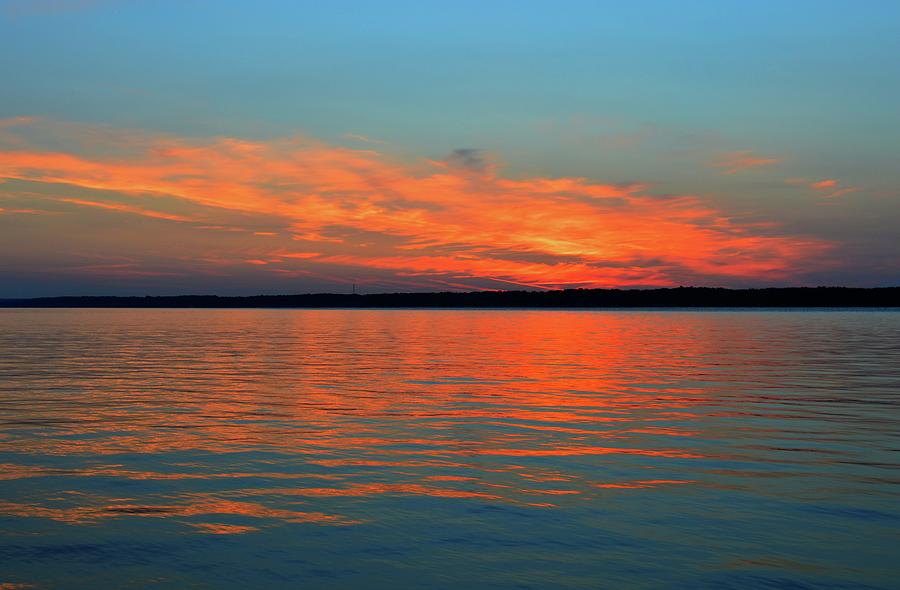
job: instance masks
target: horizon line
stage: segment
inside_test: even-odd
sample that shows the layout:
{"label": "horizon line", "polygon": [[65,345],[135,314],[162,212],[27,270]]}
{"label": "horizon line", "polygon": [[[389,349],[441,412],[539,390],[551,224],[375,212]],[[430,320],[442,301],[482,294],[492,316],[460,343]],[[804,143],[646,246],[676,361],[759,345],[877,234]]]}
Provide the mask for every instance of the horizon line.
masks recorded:
{"label": "horizon line", "polygon": [[754,287],[742,288],[678,286],[680,287],[586,289],[465,291],[369,293],[323,293],[251,295],[81,295],[38,297],[0,298],[0,307],[11,308],[115,307],[120,308],[451,308],[587,308],[698,307],[722,308],[757,307],[781,308],[832,307],[900,307],[900,286],[874,287],[819,286],[815,287]]}

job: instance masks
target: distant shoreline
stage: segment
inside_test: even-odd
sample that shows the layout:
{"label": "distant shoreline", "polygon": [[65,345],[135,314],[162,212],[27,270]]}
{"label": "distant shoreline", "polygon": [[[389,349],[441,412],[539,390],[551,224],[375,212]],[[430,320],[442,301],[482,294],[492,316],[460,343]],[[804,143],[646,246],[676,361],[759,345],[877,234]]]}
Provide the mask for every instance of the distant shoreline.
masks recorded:
{"label": "distant shoreline", "polygon": [[546,309],[561,308],[871,308],[900,307],[900,287],[860,288],[838,287],[804,287],[741,289],[694,287],[649,289],[575,289],[544,291],[499,291],[357,294],[316,294],[229,296],[201,295],[160,296],[77,296],[0,299],[0,308],[305,308],[342,308],[384,308],[483,308],[487,309],[524,308]]}

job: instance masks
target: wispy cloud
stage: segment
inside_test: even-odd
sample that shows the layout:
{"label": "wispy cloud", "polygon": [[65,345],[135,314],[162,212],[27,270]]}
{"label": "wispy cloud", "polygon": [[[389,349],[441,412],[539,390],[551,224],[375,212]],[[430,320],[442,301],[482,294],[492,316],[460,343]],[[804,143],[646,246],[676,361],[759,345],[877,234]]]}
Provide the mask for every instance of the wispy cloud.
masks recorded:
{"label": "wispy cloud", "polygon": [[344,138],[364,143],[375,144],[384,144],[385,142],[362,134],[352,133],[349,132],[344,134]]}
{"label": "wispy cloud", "polygon": [[452,169],[469,171],[473,172],[484,173],[494,168],[494,164],[486,153],[482,150],[474,148],[460,148],[455,150],[444,159],[433,163],[439,166],[446,165]]}
{"label": "wispy cloud", "polygon": [[775,157],[756,155],[749,151],[722,152],[708,162],[708,166],[718,169],[724,174],[734,174],[744,171],[778,164],[781,160]]}
{"label": "wispy cloud", "polygon": [[184,216],[131,206],[125,204],[119,203],[102,202],[71,198],[60,198],[58,201],[88,207],[95,207],[113,211],[122,212],[175,221],[193,221],[192,219]]}
{"label": "wispy cloud", "polygon": [[838,185],[838,181],[833,179],[829,179],[810,183],[810,187],[814,189],[821,190],[825,190],[830,189]]}
{"label": "wispy cloud", "polygon": [[[458,150],[443,160],[407,163],[391,161],[370,150],[355,150],[298,137],[263,142],[228,138],[201,140],[36,121],[0,129],[0,161],[0,178],[91,191],[92,197],[67,195],[56,200],[101,213],[134,215],[198,230],[204,227],[241,227],[242,220],[253,219],[240,233],[218,232],[217,253],[206,256],[223,264],[258,266],[268,272],[342,275],[377,272],[392,280],[429,284],[475,285],[480,279],[536,287],[569,286],[673,285],[687,283],[725,284],[749,280],[776,280],[790,275],[830,247],[821,240],[781,233],[770,224],[748,224],[689,195],[664,197],[648,194],[643,183],[621,185],[574,177],[504,177],[491,158],[476,150]],[[160,243],[160,234],[148,231],[139,238],[150,244]]]}
{"label": "wispy cloud", "polygon": [[791,178],[784,181],[788,184],[801,185],[818,192],[823,198],[835,198],[859,191],[861,188],[854,186],[841,186],[842,183],[836,179],[825,179],[816,181],[812,181],[801,178]]}
{"label": "wispy cloud", "polygon": [[34,117],[26,116],[19,116],[0,120],[0,129],[10,127],[21,125],[26,125],[34,123],[38,120]]}

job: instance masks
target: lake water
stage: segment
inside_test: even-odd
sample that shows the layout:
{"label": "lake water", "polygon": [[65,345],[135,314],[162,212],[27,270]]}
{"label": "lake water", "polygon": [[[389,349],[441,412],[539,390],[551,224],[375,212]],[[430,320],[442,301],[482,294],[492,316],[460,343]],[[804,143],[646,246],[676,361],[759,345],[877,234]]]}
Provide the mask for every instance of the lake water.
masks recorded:
{"label": "lake water", "polygon": [[900,460],[900,312],[879,311],[175,310],[6,310],[0,310],[0,588],[350,588],[381,589],[710,588],[900,588]]}

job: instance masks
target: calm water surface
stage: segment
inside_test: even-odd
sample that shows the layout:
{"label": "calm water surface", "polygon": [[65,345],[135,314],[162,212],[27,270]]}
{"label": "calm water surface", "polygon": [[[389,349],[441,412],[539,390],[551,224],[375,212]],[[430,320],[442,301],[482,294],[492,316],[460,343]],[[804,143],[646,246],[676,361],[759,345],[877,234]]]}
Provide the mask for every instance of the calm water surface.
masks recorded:
{"label": "calm water surface", "polygon": [[900,312],[668,311],[0,310],[0,588],[725,588],[899,588]]}

